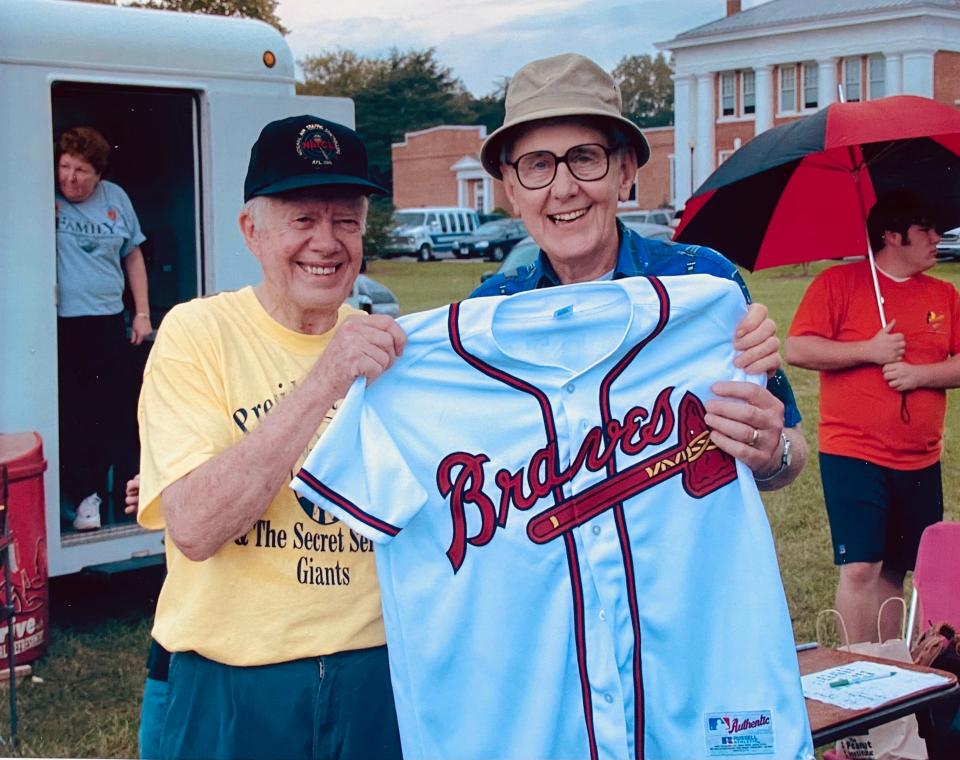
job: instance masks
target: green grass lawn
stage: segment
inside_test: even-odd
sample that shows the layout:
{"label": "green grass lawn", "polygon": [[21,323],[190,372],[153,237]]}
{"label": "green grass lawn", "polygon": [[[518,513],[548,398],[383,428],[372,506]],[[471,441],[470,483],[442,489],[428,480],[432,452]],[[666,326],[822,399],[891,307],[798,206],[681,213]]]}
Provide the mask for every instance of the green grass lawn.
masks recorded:
{"label": "green grass lawn", "polygon": [[[150,623],[159,583],[159,573],[145,571],[107,580],[82,575],[53,581],[51,643],[48,655],[33,666],[42,682],[25,681],[20,688],[20,754],[24,756],[67,757],[131,757],[136,755],[136,730]],[[788,370],[804,419],[804,428],[814,456],[803,474],[790,487],[764,496],[777,548],[797,640],[813,640],[816,613],[832,604],[835,576],[816,460],[817,380],[815,373],[792,369]],[[395,291],[405,314],[464,298],[479,282],[480,273],[495,266],[481,262],[442,262],[422,264],[406,260],[372,261],[367,273]],[[826,265],[814,265],[806,276],[799,267],[773,270],[746,276],[755,300],[767,304],[783,336],[810,278]],[[956,467],[960,417],[955,398],[951,398],[943,468],[947,519],[960,519],[960,478]],[[960,286],[960,264],[941,264],[933,273]],[[5,734],[4,703],[0,701],[0,734]]]}

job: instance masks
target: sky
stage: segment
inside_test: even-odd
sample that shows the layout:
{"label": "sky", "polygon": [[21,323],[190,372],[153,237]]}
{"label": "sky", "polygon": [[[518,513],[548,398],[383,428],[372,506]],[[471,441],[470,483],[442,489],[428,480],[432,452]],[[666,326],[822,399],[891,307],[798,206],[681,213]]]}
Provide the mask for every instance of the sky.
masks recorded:
{"label": "sky", "polygon": [[[668,40],[680,33],[724,16],[727,0],[350,0],[338,4],[317,0],[279,0],[278,16],[291,33],[286,37],[297,62],[307,56],[344,49],[375,58],[395,47],[402,51],[436,48],[437,61],[451,69],[475,97],[494,92],[501,77],[510,76],[528,61],[565,52],[579,52],[611,71],[625,55],[656,54],[654,43]],[[763,0],[741,0],[744,11]]]}

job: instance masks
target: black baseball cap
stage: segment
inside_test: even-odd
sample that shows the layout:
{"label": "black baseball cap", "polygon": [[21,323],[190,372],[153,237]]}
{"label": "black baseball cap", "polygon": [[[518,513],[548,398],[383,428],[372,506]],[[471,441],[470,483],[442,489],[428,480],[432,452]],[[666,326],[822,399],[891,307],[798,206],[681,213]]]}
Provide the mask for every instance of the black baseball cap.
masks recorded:
{"label": "black baseball cap", "polygon": [[356,132],[346,126],[312,115],[301,115],[271,122],[264,127],[252,148],[244,186],[244,202],[256,196],[266,196],[304,188],[322,186],[349,186],[362,188],[368,192],[386,194],[386,190],[369,180],[366,149]]}

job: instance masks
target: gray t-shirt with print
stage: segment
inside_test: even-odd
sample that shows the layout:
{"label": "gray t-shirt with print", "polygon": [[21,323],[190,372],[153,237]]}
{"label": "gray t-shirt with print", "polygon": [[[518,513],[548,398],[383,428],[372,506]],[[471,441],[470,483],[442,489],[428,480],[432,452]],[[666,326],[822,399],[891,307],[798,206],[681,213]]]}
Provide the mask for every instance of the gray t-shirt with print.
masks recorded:
{"label": "gray t-shirt with print", "polygon": [[117,314],[123,310],[122,296],[124,287],[124,275],[119,262],[145,240],[138,219],[128,196],[117,184],[101,180],[89,198],[78,203],[72,203],[56,192],[56,209],[58,294],[58,316],[64,317]]}

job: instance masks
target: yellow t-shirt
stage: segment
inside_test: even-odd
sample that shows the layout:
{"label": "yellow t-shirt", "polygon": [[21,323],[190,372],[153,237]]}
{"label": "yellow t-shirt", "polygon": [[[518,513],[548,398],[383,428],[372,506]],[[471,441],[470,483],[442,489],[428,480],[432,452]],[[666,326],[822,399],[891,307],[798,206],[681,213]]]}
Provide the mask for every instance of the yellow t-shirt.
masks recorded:
{"label": "yellow t-shirt", "polygon": [[[193,651],[218,662],[241,666],[268,664],[385,644],[372,544],[284,485],[256,526],[245,536],[222,547],[213,557],[199,563],[188,559],[166,538],[167,577],[159,597],[153,636],[168,651]],[[165,528],[159,494],[168,486],[240,440],[301,380],[329,343],[335,329],[318,336],[293,332],[268,317],[251,287],[176,306],[165,318],[146,366],[139,408],[142,449],[139,523],[148,529]],[[326,425],[327,419],[298,462],[291,465],[291,478]],[[345,306],[339,310],[337,326],[355,310]]]}

